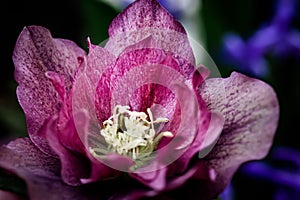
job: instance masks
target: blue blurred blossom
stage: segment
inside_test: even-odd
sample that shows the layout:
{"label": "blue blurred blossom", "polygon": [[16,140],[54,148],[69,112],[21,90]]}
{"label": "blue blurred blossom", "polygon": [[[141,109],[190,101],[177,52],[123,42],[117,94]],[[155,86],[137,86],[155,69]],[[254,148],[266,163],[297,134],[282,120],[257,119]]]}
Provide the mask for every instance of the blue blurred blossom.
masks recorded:
{"label": "blue blurred blossom", "polygon": [[268,74],[268,65],[265,56],[268,52],[278,57],[290,55],[300,56],[300,32],[293,29],[291,23],[297,11],[297,0],[278,0],[276,6],[276,12],[271,22],[265,24],[251,37],[245,41],[235,34],[227,34],[223,39],[223,51],[225,59],[231,64],[239,66],[239,69],[245,72],[262,78]]}
{"label": "blue blurred blossom", "polygon": [[223,200],[234,200],[234,189],[232,183],[230,183],[223,192],[220,196],[220,199]]}
{"label": "blue blurred blossom", "polygon": [[295,199],[299,199],[300,195],[300,152],[296,150],[289,147],[276,147],[271,155],[272,161],[280,163],[280,166],[272,165],[265,162],[257,161],[259,162],[253,162],[246,164],[242,169],[241,167],[241,172],[246,175],[257,180],[263,180],[268,182],[274,186],[276,191],[272,199],[278,200]]}

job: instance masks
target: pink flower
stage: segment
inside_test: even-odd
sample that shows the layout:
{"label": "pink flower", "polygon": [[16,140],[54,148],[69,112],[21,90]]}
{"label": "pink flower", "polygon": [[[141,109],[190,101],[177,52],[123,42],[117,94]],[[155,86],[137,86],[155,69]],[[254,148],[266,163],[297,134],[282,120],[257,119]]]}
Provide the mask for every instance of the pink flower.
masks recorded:
{"label": "pink flower", "polygon": [[88,55],[72,41],[53,38],[47,29],[37,26],[31,26],[24,28],[17,41],[13,56],[15,67],[15,78],[19,85],[17,89],[18,98],[26,116],[29,138],[20,138],[2,147],[0,154],[0,166],[18,175],[26,181],[30,199],[137,199],[141,197],[160,197],[169,195],[175,198],[179,194],[188,199],[211,199],[222,192],[241,163],[255,159],[261,159],[268,153],[277,125],[279,108],[276,96],[272,88],[264,82],[234,72],[228,79],[214,78],[205,80],[210,73],[204,66],[196,69],[194,55],[183,26],[154,0],[137,0],[114,19],[109,28],[109,39],[104,48],[92,44],[88,38],[89,51]]}

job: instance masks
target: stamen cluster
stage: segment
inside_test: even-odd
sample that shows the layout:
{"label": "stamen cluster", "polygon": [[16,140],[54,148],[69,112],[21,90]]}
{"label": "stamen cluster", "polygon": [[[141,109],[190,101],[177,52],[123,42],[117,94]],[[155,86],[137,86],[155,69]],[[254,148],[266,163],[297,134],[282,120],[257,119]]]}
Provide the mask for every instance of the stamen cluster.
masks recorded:
{"label": "stamen cluster", "polygon": [[155,128],[158,125],[162,123],[167,123],[169,120],[166,118],[158,118],[155,120],[153,119],[153,115],[149,107],[147,110],[147,114],[143,112],[130,111],[129,106],[125,106],[117,105],[113,111],[113,115],[107,120],[103,122],[103,128],[100,133],[104,138],[108,146],[109,151],[117,153],[121,155],[127,156],[133,159],[133,160],[142,159],[150,155],[156,148],[158,143],[162,137],[171,137],[174,135],[170,132],[162,132],[157,135]]}

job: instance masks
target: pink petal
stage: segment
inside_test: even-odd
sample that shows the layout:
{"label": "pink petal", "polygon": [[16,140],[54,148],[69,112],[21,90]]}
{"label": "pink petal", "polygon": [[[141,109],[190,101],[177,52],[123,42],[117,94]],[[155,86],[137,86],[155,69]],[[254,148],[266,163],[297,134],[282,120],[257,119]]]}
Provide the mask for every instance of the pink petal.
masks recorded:
{"label": "pink petal", "polygon": [[89,200],[108,199],[116,190],[114,183],[109,181],[97,184],[97,185],[78,186],[76,187],[67,185],[61,180],[60,173],[60,161],[57,159],[43,153],[31,142],[29,138],[21,138],[9,143],[8,145],[0,147],[0,168],[4,169],[15,174],[25,180],[26,184],[27,184],[28,196],[30,200]]}
{"label": "pink petal", "polygon": [[[175,173],[182,173],[187,170],[188,165],[189,165],[192,158],[199,152],[199,156],[203,156],[207,155],[216,143],[223,128],[224,120],[222,116],[216,113],[212,113],[207,110],[205,103],[200,95],[195,91],[194,95],[198,101],[194,108],[199,110],[197,111],[199,115],[197,119],[197,124],[193,124],[198,128],[197,132],[193,134],[189,133],[189,137],[194,139],[186,146],[186,150],[181,157],[172,164],[171,168],[174,168],[173,172],[169,172],[169,175]],[[202,71],[195,71],[192,82],[193,82],[193,88],[197,88],[204,80],[208,74],[208,69],[202,67]],[[182,140],[187,140],[184,134]],[[188,99],[187,94],[182,97]],[[188,118],[190,117],[189,114],[184,117]],[[193,126],[191,119],[190,126]],[[188,101],[192,102],[192,98]],[[180,115],[180,113],[176,113],[176,115]],[[204,78],[201,73],[199,72],[203,73]],[[186,110],[182,110],[186,113]]]}
{"label": "pink petal", "polygon": [[191,159],[198,153],[198,157],[203,157],[207,155],[213,148],[219,138],[220,135],[223,127],[224,121],[223,117],[218,114],[214,113],[205,113],[205,111],[201,111],[202,114],[199,121],[198,126],[199,128],[197,133],[194,138],[193,142],[190,145],[186,151],[174,164],[176,167],[176,171],[177,173],[181,173],[185,171],[190,163]]}
{"label": "pink petal", "polygon": [[[155,190],[164,190],[167,186],[167,180],[169,175],[171,176],[177,173],[183,173],[183,172],[190,160],[190,158],[196,154],[196,148],[193,143],[197,138],[197,144],[201,145],[204,140],[205,135],[200,133],[198,137],[197,135],[198,125],[200,120],[201,112],[199,109],[197,98],[193,91],[187,89],[179,82],[176,87],[170,85],[170,88],[174,87],[174,92],[177,96],[178,100],[180,103],[181,112],[179,116],[176,116],[181,118],[180,125],[174,137],[168,144],[161,148],[157,150],[157,154],[155,159],[151,163],[151,164],[143,168],[136,170],[132,176],[151,188]],[[180,155],[187,159],[181,160],[181,162],[175,160],[181,159]],[[170,167],[173,168],[173,172],[169,172]],[[167,83],[172,83],[172,81],[167,81]],[[156,183],[159,179],[160,184]],[[172,76],[165,76],[171,78],[172,80]]]}
{"label": "pink petal", "polygon": [[182,25],[174,19],[172,15],[165,10],[156,0],[137,0],[129,6],[113,20],[109,28],[109,39],[105,47],[108,50],[117,56],[121,54],[128,46],[135,44],[151,36],[156,43],[156,48],[160,48],[173,53],[187,60],[191,63],[194,63],[194,56],[185,31]]}
{"label": "pink petal", "polygon": [[[128,94],[132,95],[132,107],[138,109],[150,106],[154,99],[150,100],[149,94],[158,86],[151,86],[152,89],[148,88],[139,88],[145,85],[154,84],[160,84],[164,86],[168,85],[170,80],[176,76],[181,78],[181,80],[186,79],[191,79],[191,75],[194,69],[194,67],[186,63],[178,63],[176,59],[173,55],[168,54],[161,49],[154,49],[144,48],[127,52],[119,56],[116,63],[104,77],[104,74],[97,88],[101,89],[108,84],[110,92],[112,92],[111,97],[115,104],[128,105],[129,101]],[[98,99],[105,98],[104,90],[102,93],[98,92]],[[145,101],[144,106],[142,105],[141,101]],[[166,92],[166,96],[169,96],[169,92]],[[179,81],[175,79],[171,82]],[[163,73],[164,70],[170,72],[168,72]],[[167,77],[168,75],[172,77]],[[185,69],[189,68],[189,70]]]}
{"label": "pink petal", "polygon": [[[53,117],[47,124],[47,138],[51,147],[59,157],[61,164],[61,174],[62,180],[66,183],[70,185],[80,185],[81,183],[81,179],[83,178],[87,178],[89,173],[90,168],[88,159],[83,155],[75,152],[68,149],[61,143],[60,138],[60,134],[61,134],[57,129],[57,118]],[[75,131],[75,128],[73,124],[73,127],[68,127],[74,131]]]}
{"label": "pink petal", "polygon": [[46,77],[50,79],[60,98],[62,103],[61,104],[61,108],[58,114],[57,127],[57,131],[59,132],[58,136],[59,141],[63,144],[62,145],[72,151],[75,151],[80,153],[84,153],[85,152],[85,148],[76,130],[76,129],[73,118],[72,105],[72,96],[67,94],[64,84],[64,77],[61,75],[57,73],[49,71],[50,72],[46,72]]}
{"label": "pink petal", "polygon": [[[246,161],[264,158],[270,149],[278,121],[279,111],[278,101],[275,93],[269,85],[259,80],[248,77],[235,72],[229,78],[223,79],[213,79],[207,80],[205,85],[199,89],[201,95],[211,110],[222,113],[225,118],[224,128],[221,136],[216,145],[205,159],[208,166],[216,169],[216,181],[209,183],[207,192],[209,196],[213,197],[221,192],[226,186],[239,166]],[[226,98],[224,100],[224,90]]]}
{"label": "pink petal", "polygon": [[[105,120],[109,118],[111,113],[110,98],[110,84],[109,80],[110,73],[109,69],[113,68],[116,58],[111,53],[104,49],[99,46],[92,45],[88,39],[89,47],[89,53],[87,58],[82,67],[78,72],[77,77],[75,81],[73,86],[72,97],[73,98],[72,103],[73,111],[75,112],[78,110],[85,109],[88,113],[91,120],[96,122],[97,118],[101,120]],[[101,83],[103,85],[97,88],[97,85]],[[99,94],[99,96],[95,95]]]}
{"label": "pink petal", "polygon": [[[110,66],[101,74],[97,77],[101,77],[98,83],[96,97],[95,101],[96,113],[100,123],[110,117],[112,108],[117,104],[124,105],[130,105],[135,110],[144,111],[154,103],[159,104],[164,102],[161,101],[168,99],[167,96],[172,97],[171,93],[162,87],[153,84],[157,83],[156,79],[161,76],[166,76],[161,74],[160,73],[163,66],[173,68],[175,73],[181,74],[186,79],[192,79],[192,75],[195,67],[184,59],[170,53],[165,52],[163,49],[148,48],[143,46],[151,41],[151,37],[127,48],[125,52],[118,56],[115,64]],[[157,91],[155,96],[149,95],[152,91]],[[172,109],[168,109],[169,113],[173,113]],[[174,107],[175,103],[171,102],[167,104],[173,103],[172,107]],[[152,83],[154,83],[150,86],[145,86]],[[164,79],[159,81],[164,83]],[[79,84],[84,83],[81,80]],[[128,93],[132,96],[129,98]],[[141,71],[142,67],[144,71]],[[129,79],[129,81],[124,79]]]}
{"label": "pink petal", "polygon": [[114,19],[111,23],[109,30],[109,35],[110,37],[127,31],[136,30],[146,27],[151,27],[159,29],[169,29],[184,33],[186,33],[182,25],[177,21],[173,17],[169,12],[165,9],[155,0],[137,0],[129,6]]}
{"label": "pink petal", "polygon": [[56,96],[56,92],[52,84],[45,75],[45,72],[50,71],[54,71],[65,76],[65,85],[68,90],[71,86],[75,70],[79,66],[78,57],[83,57],[85,53],[71,41],[58,39],[53,39],[49,31],[43,27],[35,26],[30,26],[25,28],[24,28],[17,41],[13,55],[13,59],[15,66],[15,78],[19,85],[17,89],[17,96],[26,116],[27,126],[29,134],[34,143],[38,145],[42,150],[48,153],[51,153],[47,144],[44,140],[44,136],[39,134],[39,130],[43,125],[44,121],[50,116],[56,113],[60,107],[58,98]]}
{"label": "pink petal", "polygon": [[[77,120],[77,124],[75,125],[72,117],[67,124],[66,123],[67,128],[61,129],[57,129],[56,126],[57,122],[55,118],[51,119],[48,124],[47,128],[48,130],[47,134],[47,138],[51,147],[56,153],[59,157],[61,162],[61,174],[62,180],[66,183],[70,185],[75,185],[75,186],[97,181],[102,180],[109,177],[113,177],[119,175],[119,173],[92,157],[89,151],[89,145],[87,142],[89,124],[90,122],[86,112],[80,112],[78,111],[72,115],[75,117],[73,118]],[[72,140],[68,141],[67,139]]]}
{"label": "pink petal", "polygon": [[45,74],[45,75],[51,82],[60,99],[60,102],[62,102],[66,100],[67,93],[66,90],[64,83],[65,81],[65,77],[55,72],[51,71],[47,71]]}
{"label": "pink petal", "polygon": [[[214,178],[210,172],[210,171],[203,163],[199,162],[197,162],[188,169],[188,170],[181,174],[174,175],[168,182],[166,190],[168,191],[171,190],[178,189],[185,184],[190,180],[194,179],[201,180],[213,180],[213,178]],[[201,196],[200,194],[199,197]]]}
{"label": "pink petal", "polygon": [[2,147],[0,153],[0,166],[5,169],[11,171],[16,172],[22,174],[22,172],[31,173],[29,174],[38,175],[50,178],[54,178],[58,176],[60,172],[60,163],[58,159],[47,155],[42,152],[31,142],[29,138],[19,138]]}
{"label": "pink petal", "polygon": [[[62,126],[67,126],[65,127],[60,127],[57,129],[56,125],[58,120],[54,118],[49,121],[47,128],[47,138],[52,149],[56,152],[60,159],[61,163],[61,174],[62,180],[66,183],[70,185],[80,185],[101,180],[108,178],[114,177],[121,174],[93,157],[89,151],[90,144],[88,142],[89,127],[91,122],[87,112],[83,110],[72,114],[72,116],[66,124],[59,124]],[[75,125],[73,119],[77,122]]]}

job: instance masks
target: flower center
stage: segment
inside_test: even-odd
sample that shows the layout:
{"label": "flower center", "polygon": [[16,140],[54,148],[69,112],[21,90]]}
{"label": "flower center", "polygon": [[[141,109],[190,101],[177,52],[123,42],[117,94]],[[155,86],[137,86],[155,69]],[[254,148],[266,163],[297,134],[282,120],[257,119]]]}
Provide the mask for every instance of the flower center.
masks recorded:
{"label": "flower center", "polygon": [[128,106],[123,106],[117,105],[113,111],[113,115],[107,120],[103,122],[103,128],[100,133],[104,138],[108,146],[108,150],[111,152],[117,153],[121,155],[127,156],[135,160],[145,160],[156,148],[158,144],[162,137],[173,137],[173,134],[170,132],[164,132],[156,133],[157,128],[161,124],[170,121],[166,118],[157,118],[155,121],[151,111],[148,107],[147,114],[143,112],[130,111]]}

